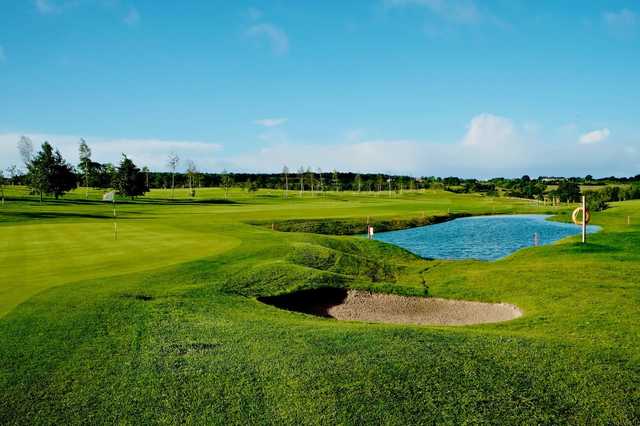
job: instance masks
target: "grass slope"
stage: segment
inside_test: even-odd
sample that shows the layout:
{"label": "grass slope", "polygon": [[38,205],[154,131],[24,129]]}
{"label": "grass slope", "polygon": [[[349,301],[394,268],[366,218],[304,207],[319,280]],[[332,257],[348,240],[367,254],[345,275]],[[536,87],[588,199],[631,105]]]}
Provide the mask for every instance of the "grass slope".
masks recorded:
{"label": "grass slope", "polygon": [[[0,423],[249,423],[509,423],[596,423],[635,424],[640,418],[640,309],[640,202],[618,203],[593,219],[604,228],[583,247],[573,238],[551,246],[527,249],[498,262],[421,260],[397,248],[360,238],[277,231],[247,223],[328,218],[347,222],[405,220],[451,213],[533,212],[548,211],[524,201],[434,192],[406,194],[394,198],[344,194],[282,200],[281,193],[231,194],[232,203],[219,203],[221,190],[201,190],[197,202],[187,202],[183,190],[171,202],[166,191],[155,191],[138,202],[119,205],[119,240],[113,241],[110,206],[83,200],[84,194],[72,194],[71,201],[36,203],[16,191],[0,213],[0,267],[4,276],[0,289]],[[426,327],[342,322],[283,311],[257,302],[254,297],[328,285],[408,294],[515,303],[524,310],[526,316],[508,323],[465,327]]]}

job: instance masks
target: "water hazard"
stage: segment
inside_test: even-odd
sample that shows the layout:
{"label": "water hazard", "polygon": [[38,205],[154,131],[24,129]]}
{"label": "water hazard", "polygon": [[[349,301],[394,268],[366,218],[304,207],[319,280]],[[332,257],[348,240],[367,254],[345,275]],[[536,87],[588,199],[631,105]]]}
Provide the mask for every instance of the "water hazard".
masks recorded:
{"label": "water hazard", "polygon": [[[495,260],[506,256],[522,248],[538,245],[549,244],[566,237],[580,234],[581,230],[580,226],[572,224],[547,221],[548,215],[499,215],[497,216],[479,216],[457,219],[439,224],[403,230],[378,233],[375,239],[400,246],[422,257],[437,259],[468,259]],[[601,228],[590,225],[586,228],[588,233],[596,232]]]}

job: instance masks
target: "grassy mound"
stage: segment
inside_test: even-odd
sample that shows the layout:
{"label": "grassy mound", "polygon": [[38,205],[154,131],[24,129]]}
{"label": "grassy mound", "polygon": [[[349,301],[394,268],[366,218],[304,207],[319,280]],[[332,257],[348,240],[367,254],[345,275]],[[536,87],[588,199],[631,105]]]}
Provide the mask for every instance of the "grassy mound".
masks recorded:
{"label": "grassy mound", "polygon": [[457,218],[462,217],[469,216],[469,213],[456,213],[452,214],[406,218],[395,218],[389,219],[375,218],[361,219],[295,219],[276,221],[266,221],[262,220],[247,222],[254,225],[269,227],[275,230],[286,232],[300,232],[330,235],[349,235],[366,234],[367,227],[367,223],[374,227],[376,232],[383,232],[423,226],[440,223]]}
{"label": "grassy mound", "polygon": [[[443,215],[450,211],[470,213],[538,212],[529,202],[434,192],[387,199],[344,194],[294,200],[232,192],[234,204],[137,202],[120,206],[118,219],[119,238],[114,241],[112,219],[102,218],[111,208],[98,203],[11,201],[0,214],[21,220],[0,220],[0,386],[0,424],[154,423],[405,424],[425,423],[564,424],[637,424],[640,418],[640,310],[640,228],[640,202],[613,203],[610,209],[594,215],[593,222],[604,227],[583,247],[574,237],[554,245],[526,249],[498,262],[422,260],[392,246],[361,238],[278,232],[246,223],[328,218],[355,222],[368,216],[407,219]],[[523,309],[524,316],[510,322],[455,328],[340,322],[282,310],[260,303],[256,297],[281,295],[299,289],[328,286],[421,296],[427,287],[430,296],[456,299],[512,303]],[[221,190],[202,190],[200,197],[224,198]],[[151,192],[149,199],[167,199],[167,192]],[[58,217],[35,217],[38,212],[48,212]]]}

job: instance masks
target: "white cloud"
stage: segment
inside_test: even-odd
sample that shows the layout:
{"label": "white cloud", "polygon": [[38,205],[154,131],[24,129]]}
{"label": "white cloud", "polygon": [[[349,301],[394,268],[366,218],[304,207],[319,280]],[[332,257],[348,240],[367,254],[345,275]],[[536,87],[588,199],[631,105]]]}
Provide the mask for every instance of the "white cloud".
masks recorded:
{"label": "white cloud", "polygon": [[140,20],[140,15],[138,11],[135,7],[130,7],[129,10],[123,19],[124,23],[130,26],[136,25]]}
{"label": "white cloud", "polygon": [[467,145],[476,146],[501,145],[507,143],[513,142],[516,133],[514,125],[510,119],[486,113],[483,113],[473,118],[470,123],[466,134],[463,140],[463,144]]}
{"label": "white cloud", "polygon": [[638,24],[640,24],[640,16],[634,12],[628,9],[621,9],[620,11],[614,12],[605,12],[602,16],[604,22],[613,35],[621,37],[627,37],[632,36],[635,32]]}
{"label": "white cloud", "polygon": [[634,12],[627,9],[623,9],[617,12],[607,12],[603,13],[603,18],[608,25],[617,26],[630,26],[635,25],[638,21],[638,15]]}
{"label": "white cloud", "polygon": [[[118,164],[123,152],[140,167],[147,166],[154,170],[165,170],[167,157],[171,152],[175,152],[182,160],[193,159],[202,170],[215,170],[221,162],[220,153],[222,146],[218,144],[196,141],[186,141],[151,139],[111,139],[86,137],[87,142],[92,150],[92,158],[96,161],[103,163],[109,162]],[[23,133],[33,140],[35,146],[37,150],[42,142],[47,141],[60,150],[64,157],[73,164],[77,163],[78,153],[78,147],[80,136],[30,133]],[[17,148],[17,143],[22,133],[2,133],[0,137],[0,167],[4,168],[12,164],[21,164]]]}
{"label": "white cloud", "polygon": [[50,0],[35,0],[35,6],[37,11],[42,14],[47,14],[54,13],[59,10],[59,7],[54,1]]}
{"label": "white cloud", "polygon": [[254,121],[254,125],[255,124],[265,127],[276,127],[284,124],[289,120],[286,118],[264,118],[266,119],[261,119]]}
{"label": "white cloud", "polygon": [[406,139],[364,139],[364,134],[347,132],[341,141],[323,144],[295,143],[288,141],[269,140],[272,144],[257,151],[227,157],[228,168],[237,170],[278,172],[285,163],[291,168],[302,166],[320,167],[325,170],[337,169],[346,171],[400,173],[423,175],[476,177],[557,175],[574,176],[590,174],[600,176],[637,174],[636,166],[640,160],[639,146],[615,144],[595,145],[576,155],[575,136],[568,137],[561,132],[541,134],[541,126],[532,126],[527,123],[519,124],[508,118],[486,113],[482,113],[472,118],[457,143],[439,143],[422,140]]}
{"label": "white cloud", "polygon": [[607,139],[610,135],[610,130],[607,128],[603,128],[586,133],[581,135],[579,139],[579,144],[593,144],[601,142]]}
{"label": "white cloud", "polygon": [[289,49],[289,40],[284,30],[270,23],[262,23],[251,26],[245,33],[250,37],[260,39],[266,39],[270,45],[273,52],[277,55],[283,55],[287,53]]}
{"label": "white cloud", "polygon": [[[146,165],[155,170],[166,170],[166,157],[171,152],[176,152],[182,160],[194,159],[202,171],[218,171],[224,168],[234,171],[279,172],[285,163],[293,170],[303,165],[326,170],[337,169],[347,171],[397,173],[424,175],[473,177],[480,178],[501,176],[544,175],[582,176],[589,174],[596,176],[628,176],[637,174],[640,161],[640,140],[615,138],[607,128],[588,133],[590,141],[606,136],[611,139],[606,143],[590,143],[588,147],[575,144],[579,135],[573,124],[567,132],[564,128],[544,130],[543,126],[533,126],[493,114],[484,113],[471,118],[466,128],[461,128],[459,137],[449,143],[439,143],[423,139],[388,139],[372,138],[359,131],[347,132],[336,140],[325,143],[308,143],[298,136],[290,137],[280,128],[267,128],[261,136],[264,146],[237,154],[225,154],[220,145],[203,142],[148,139],[121,139],[87,138],[96,161],[116,163],[124,151],[140,166]],[[77,163],[79,136],[38,134],[28,134],[37,145],[46,139],[59,148],[67,159]],[[16,146],[20,133],[0,133],[0,169],[20,162]]]}
{"label": "white cloud", "polygon": [[472,0],[385,0],[384,5],[390,8],[409,7],[421,7],[446,20],[463,24],[470,24],[478,22],[482,19],[481,14],[476,5]]}

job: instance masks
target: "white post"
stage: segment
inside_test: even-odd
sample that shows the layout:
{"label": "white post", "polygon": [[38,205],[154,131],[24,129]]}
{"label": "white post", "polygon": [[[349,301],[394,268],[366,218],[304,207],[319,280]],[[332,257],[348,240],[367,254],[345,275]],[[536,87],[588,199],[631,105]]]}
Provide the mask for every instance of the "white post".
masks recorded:
{"label": "white post", "polygon": [[586,197],[582,195],[582,208],[583,212],[582,223],[582,243],[586,243],[586,230],[587,222]]}

